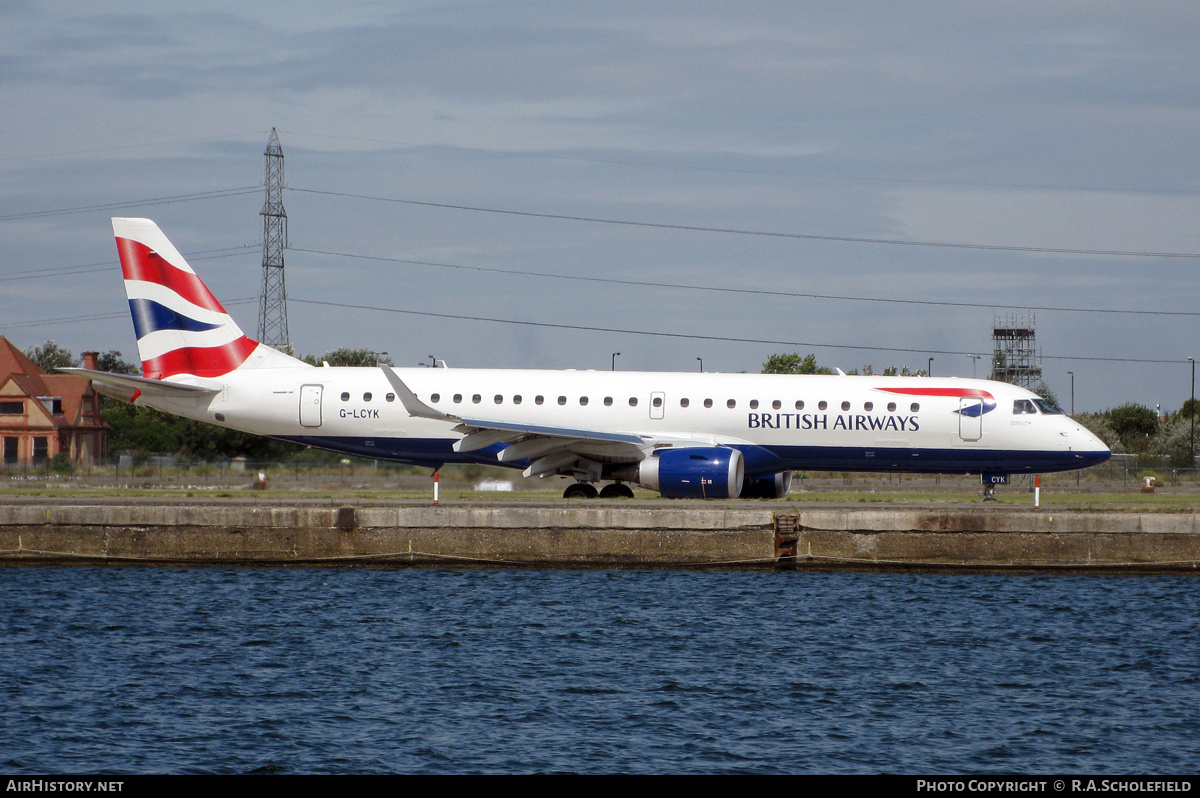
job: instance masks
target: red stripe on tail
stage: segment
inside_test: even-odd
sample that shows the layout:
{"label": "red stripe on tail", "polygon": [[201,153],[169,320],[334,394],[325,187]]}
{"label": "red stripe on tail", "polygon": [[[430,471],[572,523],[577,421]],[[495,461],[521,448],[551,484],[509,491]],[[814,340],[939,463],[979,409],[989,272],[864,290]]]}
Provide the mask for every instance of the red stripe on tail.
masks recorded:
{"label": "red stripe on tail", "polygon": [[117,237],[116,242],[125,279],[149,282],[165,286],[197,306],[221,313],[227,313],[220,303],[196,275],[175,267],[145,245],[135,240]]}
{"label": "red stripe on tail", "polygon": [[258,343],[242,335],[239,339],[218,347],[185,347],[169,351],[160,356],[142,363],[144,376],[151,379],[160,379],[177,374],[188,374],[204,377],[218,377],[233,371],[241,365],[257,347]]}

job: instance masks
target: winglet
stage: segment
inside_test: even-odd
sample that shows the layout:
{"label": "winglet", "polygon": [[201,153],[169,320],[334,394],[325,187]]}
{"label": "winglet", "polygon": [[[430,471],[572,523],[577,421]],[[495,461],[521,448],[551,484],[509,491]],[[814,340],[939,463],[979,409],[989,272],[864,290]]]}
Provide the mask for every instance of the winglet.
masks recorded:
{"label": "winglet", "polygon": [[381,365],[381,369],[410,416],[449,421],[462,421],[459,417],[444,413],[433,408],[422,402],[403,382],[390,367]]}

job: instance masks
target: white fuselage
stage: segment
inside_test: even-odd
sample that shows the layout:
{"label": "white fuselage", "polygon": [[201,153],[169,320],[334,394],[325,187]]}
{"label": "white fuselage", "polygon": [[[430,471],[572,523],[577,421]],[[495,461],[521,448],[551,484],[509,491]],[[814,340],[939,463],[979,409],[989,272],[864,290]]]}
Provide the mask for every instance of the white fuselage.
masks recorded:
{"label": "white fuselage", "polygon": [[453,445],[465,438],[459,419],[530,425],[559,431],[579,430],[585,442],[576,447],[598,463],[618,462],[629,447],[602,441],[586,442],[586,433],[609,432],[641,436],[650,450],[682,446],[727,446],[743,451],[747,474],[755,477],[792,469],[966,473],[1046,472],[1082,468],[1108,458],[1107,447],[1072,418],[1053,412],[1031,392],[1009,384],[983,380],[906,377],[421,368],[393,370],[427,407],[457,417],[451,421],[411,416],[379,368],[324,367],[240,370],[215,379],[172,378],[222,390],[195,398],[148,397],[140,402],[172,413],[321,448],[436,467],[446,462],[481,462],[524,467],[526,458],[501,462],[502,452],[512,441],[456,452]]}

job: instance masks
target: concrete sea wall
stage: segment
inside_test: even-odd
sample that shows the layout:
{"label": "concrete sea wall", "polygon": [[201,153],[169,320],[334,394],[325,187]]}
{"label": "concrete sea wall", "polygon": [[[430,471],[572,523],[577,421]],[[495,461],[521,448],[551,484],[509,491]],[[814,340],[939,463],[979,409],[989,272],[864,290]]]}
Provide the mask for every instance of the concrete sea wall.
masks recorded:
{"label": "concrete sea wall", "polygon": [[471,504],[368,507],[261,506],[206,504],[0,505],[0,563],[97,563],[495,565],[522,566],[726,566],[892,568],[985,568],[1194,571],[1200,561],[1200,524],[1195,513],[1143,513],[1041,512],[997,508],[911,509],[724,507],[718,503],[671,502],[660,506]]}

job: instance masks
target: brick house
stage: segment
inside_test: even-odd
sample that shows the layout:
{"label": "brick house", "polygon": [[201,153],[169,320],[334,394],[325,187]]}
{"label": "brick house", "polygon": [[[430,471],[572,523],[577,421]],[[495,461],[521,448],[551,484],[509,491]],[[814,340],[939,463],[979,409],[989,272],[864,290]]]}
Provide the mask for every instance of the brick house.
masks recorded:
{"label": "brick house", "polygon": [[[4,337],[0,335],[0,452],[3,466],[36,465],[61,453],[72,464],[85,464],[102,461],[107,456],[108,426],[100,416],[98,395],[88,379],[73,375],[45,373]],[[84,367],[96,369],[97,352],[84,352]]]}

